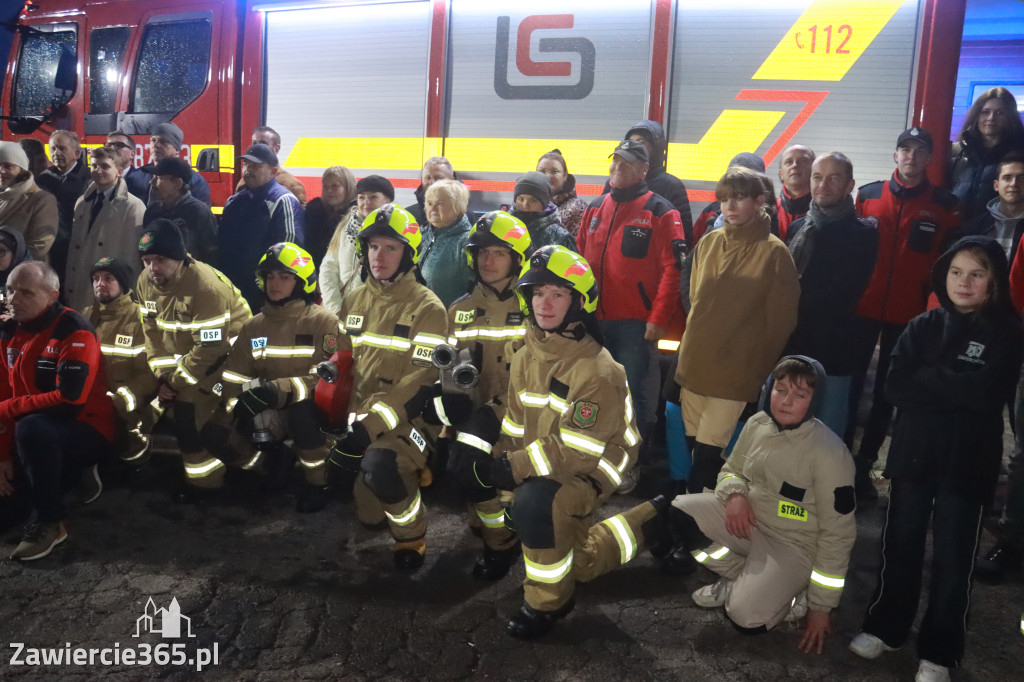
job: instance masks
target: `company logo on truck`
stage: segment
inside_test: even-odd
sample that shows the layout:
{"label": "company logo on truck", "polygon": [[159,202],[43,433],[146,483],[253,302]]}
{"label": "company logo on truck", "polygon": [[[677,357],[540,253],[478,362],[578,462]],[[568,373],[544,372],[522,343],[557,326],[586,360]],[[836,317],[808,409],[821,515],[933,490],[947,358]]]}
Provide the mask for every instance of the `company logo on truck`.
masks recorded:
{"label": "company logo on truck", "polygon": [[[593,89],[596,66],[596,49],[593,42],[583,37],[561,38],[540,38],[538,42],[539,53],[574,53],[580,56],[580,70],[577,82],[572,85],[512,85],[508,78],[509,56],[510,16],[498,16],[497,21],[497,31],[495,57],[494,88],[499,97],[509,100],[524,99],[567,100],[585,99]],[[527,16],[520,22],[516,37],[515,68],[525,77],[571,77],[573,64],[569,61],[537,62],[530,57],[531,35],[535,30],[573,28],[575,15],[569,14]]]}

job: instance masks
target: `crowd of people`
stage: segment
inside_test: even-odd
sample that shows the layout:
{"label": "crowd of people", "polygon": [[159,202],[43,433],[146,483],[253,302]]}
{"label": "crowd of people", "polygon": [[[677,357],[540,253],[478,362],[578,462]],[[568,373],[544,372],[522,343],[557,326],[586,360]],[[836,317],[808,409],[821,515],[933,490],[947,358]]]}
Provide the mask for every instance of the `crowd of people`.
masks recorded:
{"label": "crowd of people", "polygon": [[[1011,93],[996,87],[974,103],[951,155],[946,187],[930,184],[933,134],[917,126],[895,135],[893,176],[858,187],[849,157],[793,144],[778,159],[779,192],[758,155],[741,151],[723,171],[713,202],[693,221],[684,185],[665,170],[666,137],[657,121],[637,122],[612,151],[606,192],[589,203],[579,198],[564,155],[553,149],[517,180],[509,209],[471,214],[468,190],[443,156],[426,160],[413,206],[401,208],[389,179],[330,166],[315,199],[279,164],[279,134],[261,125],[241,158],[241,180],[218,221],[211,211],[209,186],[180,156],[185,133],[171,122],[153,128],[151,163],[135,166],[133,138],[116,130],[84,160],[76,133],[60,129],[49,136],[50,166],[41,169],[36,141],[0,142],[0,280],[4,294],[0,340],[0,496],[25,495],[33,513],[13,560],[40,560],[67,538],[62,499],[72,486],[86,503],[98,498],[111,452],[123,481],[146,475],[153,430],[163,422],[180,449],[184,473],[175,500],[194,503],[223,489],[227,466],[261,471],[266,491],[285,489],[299,468],[298,512],[319,513],[339,488],[351,489],[359,522],[390,532],[397,569],[422,567],[427,549],[427,514],[420,490],[444,473],[463,491],[484,545],[471,573],[480,580],[499,580],[522,555],[525,563],[524,604],[507,625],[516,638],[541,637],[573,608],[575,582],[591,580],[649,549],[667,573],[686,576],[702,564],[721,577],[692,595],[697,606],[724,610],[742,632],[765,632],[783,621],[804,621],[803,651],[820,651],[840,597],[856,531],[855,508],[876,498],[874,465],[891,426],[892,438],[884,474],[891,482],[878,586],[851,651],[870,659],[905,643],[918,606],[928,523],[935,546],[927,610],[918,639],[919,680],[944,680],[959,663],[983,511],[992,503],[1002,457],[1002,412],[1008,404],[1018,426],[999,544],[977,562],[977,576],[996,582],[1024,557],[1024,381],[1020,380],[1024,283],[1024,128]],[[657,497],[595,524],[599,508],[615,493],[628,493],[652,458],[664,414],[670,474]],[[876,346],[878,357],[870,414],[853,457],[858,405]],[[681,328],[680,349],[666,373],[656,343]],[[330,381],[317,379],[325,363],[335,365]]]}

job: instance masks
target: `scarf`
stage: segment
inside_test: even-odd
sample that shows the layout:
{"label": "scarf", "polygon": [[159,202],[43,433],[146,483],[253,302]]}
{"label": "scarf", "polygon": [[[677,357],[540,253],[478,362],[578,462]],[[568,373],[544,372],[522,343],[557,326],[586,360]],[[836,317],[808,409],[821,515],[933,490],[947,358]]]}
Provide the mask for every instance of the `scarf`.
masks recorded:
{"label": "scarf", "polygon": [[817,233],[827,225],[844,220],[855,214],[855,205],[851,196],[848,195],[834,206],[826,207],[821,207],[812,200],[802,228],[793,239],[790,248],[797,268],[798,274],[802,275],[813,257],[814,245]]}

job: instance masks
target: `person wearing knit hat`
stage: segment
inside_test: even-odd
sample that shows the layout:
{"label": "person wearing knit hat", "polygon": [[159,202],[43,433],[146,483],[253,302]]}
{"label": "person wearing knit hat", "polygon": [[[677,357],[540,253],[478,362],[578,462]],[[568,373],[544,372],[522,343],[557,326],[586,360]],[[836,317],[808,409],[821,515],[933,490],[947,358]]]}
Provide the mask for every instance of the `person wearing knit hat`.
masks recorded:
{"label": "person wearing knit hat", "polygon": [[[182,235],[175,223],[166,219],[160,219],[144,226],[138,248],[144,268],[135,285],[149,368],[158,381],[156,395],[160,406],[171,409],[164,413],[170,419],[184,465],[183,485],[176,494],[176,502],[189,503],[222,488],[226,464],[207,451],[199,433],[220,405],[220,391],[214,389],[220,380],[220,367],[230,351],[230,341],[237,336],[242,324],[252,316],[240,292],[224,275],[209,265],[188,256]],[[254,262],[249,263],[250,280]]]}
{"label": "person wearing knit hat", "polygon": [[528,171],[517,180],[514,190],[514,206],[509,212],[524,223],[529,231],[531,243],[524,256],[524,262],[528,260],[535,250],[548,245],[560,245],[576,252],[576,240],[561,224],[558,208],[551,200],[551,185],[546,176],[538,171]]}
{"label": "person wearing knit hat", "polygon": [[[151,148],[155,159],[158,162],[164,158],[175,156],[183,148],[183,132],[176,124],[169,122],[164,122],[156,126],[151,133]],[[168,146],[172,148],[174,153],[170,153]]]}
{"label": "person wearing knit hat", "polygon": [[59,211],[56,199],[52,194],[39,188],[29,170],[29,160],[20,144],[4,140],[0,145],[0,224],[11,230],[22,234],[26,246],[34,259],[45,259],[56,237],[59,223]]}
{"label": "person wearing knit hat", "polygon": [[105,256],[95,262],[90,269],[92,304],[83,310],[82,314],[92,325],[99,340],[108,389],[117,414],[117,453],[131,479],[147,465],[150,435],[157,416],[150,404],[156,394],[158,386],[156,377],[147,362],[145,335],[139,313],[139,302],[132,297],[131,291],[135,284],[131,265],[117,257]]}
{"label": "person wearing knit hat", "polygon": [[741,152],[733,157],[730,162],[729,167],[738,166],[747,168],[761,174],[765,174],[765,163],[761,157],[751,152]]}
{"label": "person wearing knit hat", "polygon": [[200,261],[211,263],[215,260],[217,223],[209,206],[200,201],[191,193],[190,182],[196,174],[183,159],[174,157],[162,159],[156,166],[150,181],[150,199],[144,213],[143,224],[147,225],[159,218],[171,219],[179,228],[184,238],[187,252]]}
{"label": "person wearing knit hat", "polygon": [[181,232],[175,223],[166,219],[158,219],[144,226],[143,233],[138,245],[140,255],[144,257],[148,255],[162,256],[175,261],[185,261],[188,257],[183,238]]}
{"label": "person wearing knit hat", "polygon": [[358,180],[356,186],[356,195],[374,192],[378,192],[386,197],[388,203],[394,201],[395,193],[392,183],[385,177],[378,175],[369,175]]}

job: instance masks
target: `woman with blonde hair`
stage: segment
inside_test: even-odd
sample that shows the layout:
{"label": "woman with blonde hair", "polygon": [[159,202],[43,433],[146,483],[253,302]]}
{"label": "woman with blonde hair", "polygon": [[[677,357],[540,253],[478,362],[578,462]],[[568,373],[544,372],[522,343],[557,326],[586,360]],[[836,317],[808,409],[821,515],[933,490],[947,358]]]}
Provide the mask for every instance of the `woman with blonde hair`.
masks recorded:
{"label": "woman with blonde hair", "polygon": [[305,245],[315,264],[319,268],[338,225],[356,200],[356,180],[351,171],[343,166],[333,166],[323,170],[321,195],[308,203],[305,208]]}
{"label": "woman with blonde hair", "polygon": [[425,202],[427,225],[423,227],[424,241],[424,254],[420,262],[420,269],[429,289],[439,297],[446,308],[459,298],[469,292],[475,282],[475,275],[467,263],[464,250],[472,225],[466,213],[469,199],[469,190],[461,182],[454,180],[441,180],[432,184],[426,191]]}

